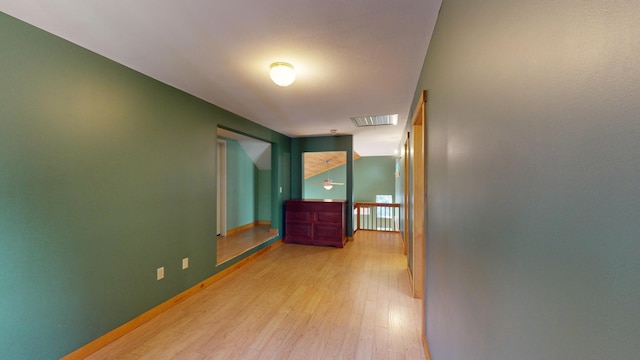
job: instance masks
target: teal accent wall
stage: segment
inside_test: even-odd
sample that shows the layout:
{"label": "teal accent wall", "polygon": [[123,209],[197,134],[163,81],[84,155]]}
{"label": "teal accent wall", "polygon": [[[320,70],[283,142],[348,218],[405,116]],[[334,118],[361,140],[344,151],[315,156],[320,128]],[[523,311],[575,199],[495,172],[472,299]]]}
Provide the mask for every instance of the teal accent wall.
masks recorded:
{"label": "teal accent wall", "polygon": [[[65,355],[238,261],[233,261],[216,268],[215,224],[216,184],[216,127],[221,126],[241,131],[274,144],[272,184],[284,187],[282,194],[271,191],[274,224],[282,224],[282,204],[289,196],[289,168],[279,166],[291,157],[291,144],[288,138],[10,17],[0,13],[0,261],[0,353],[6,359],[55,359]],[[155,281],[156,267],[165,266],[165,280]],[[190,269],[182,271],[180,266],[182,257],[190,257]]]}
{"label": "teal accent wall", "polygon": [[227,229],[230,230],[244,225],[251,224],[258,220],[259,190],[259,183],[258,170],[254,163],[237,141],[230,139],[224,139],[227,145]]}
{"label": "teal accent wall", "polygon": [[416,92],[428,89],[428,201],[426,295],[427,335],[433,359],[461,360],[558,359],[637,359],[640,353],[640,132],[640,25],[640,5],[631,1],[478,1],[444,0]]}

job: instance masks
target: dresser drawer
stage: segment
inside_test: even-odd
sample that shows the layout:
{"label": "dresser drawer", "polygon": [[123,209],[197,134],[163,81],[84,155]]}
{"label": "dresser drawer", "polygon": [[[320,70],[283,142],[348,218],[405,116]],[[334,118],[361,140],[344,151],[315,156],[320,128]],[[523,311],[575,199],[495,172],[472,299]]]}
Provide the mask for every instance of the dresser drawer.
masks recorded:
{"label": "dresser drawer", "polygon": [[315,215],[315,222],[322,223],[328,223],[339,224],[342,222],[342,218],[343,216],[342,212],[316,212]]}
{"label": "dresser drawer", "polygon": [[313,237],[313,228],[311,224],[304,224],[290,223],[287,228],[287,234],[286,238],[290,240],[298,240],[311,241]]}
{"label": "dresser drawer", "polygon": [[286,214],[286,221],[299,222],[310,222],[312,219],[312,213],[308,211],[287,211]]}

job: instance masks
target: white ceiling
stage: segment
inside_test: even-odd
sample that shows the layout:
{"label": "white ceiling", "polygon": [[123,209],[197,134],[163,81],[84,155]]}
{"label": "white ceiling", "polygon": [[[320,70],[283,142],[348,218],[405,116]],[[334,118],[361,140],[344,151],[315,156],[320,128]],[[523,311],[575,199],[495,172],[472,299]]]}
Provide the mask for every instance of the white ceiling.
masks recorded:
{"label": "white ceiling", "polygon": [[[138,0],[0,0],[0,10],[115,61],[286,135],[293,137],[327,135],[335,128],[339,134],[354,134],[354,151],[363,156],[391,155],[398,147],[440,5],[441,0],[267,0],[239,0],[227,1],[205,0],[178,1]],[[277,61],[290,62],[296,69],[297,81],[289,87],[278,87],[270,81],[268,74],[270,64]],[[350,120],[351,116],[375,115],[399,113],[400,125],[357,129]]]}

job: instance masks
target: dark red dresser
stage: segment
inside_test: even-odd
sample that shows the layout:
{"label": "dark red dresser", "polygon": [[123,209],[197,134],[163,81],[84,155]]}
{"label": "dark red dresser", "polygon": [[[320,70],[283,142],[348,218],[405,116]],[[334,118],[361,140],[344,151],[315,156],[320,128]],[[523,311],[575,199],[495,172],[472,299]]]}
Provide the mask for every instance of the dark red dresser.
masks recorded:
{"label": "dark red dresser", "polygon": [[284,242],[312,245],[343,247],[347,240],[346,231],[346,201],[342,200],[306,199],[288,200],[285,204],[285,233]]}

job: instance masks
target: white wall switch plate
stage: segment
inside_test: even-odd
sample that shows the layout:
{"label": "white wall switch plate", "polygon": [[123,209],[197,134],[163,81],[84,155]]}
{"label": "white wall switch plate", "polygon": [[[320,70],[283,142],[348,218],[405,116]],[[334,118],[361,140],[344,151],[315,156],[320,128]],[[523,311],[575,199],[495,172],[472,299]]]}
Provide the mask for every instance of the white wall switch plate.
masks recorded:
{"label": "white wall switch plate", "polygon": [[183,270],[188,268],[189,265],[189,261],[188,257],[182,259],[182,268]]}
{"label": "white wall switch plate", "polygon": [[161,267],[157,268],[157,280],[160,280],[164,278],[164,267]]}

